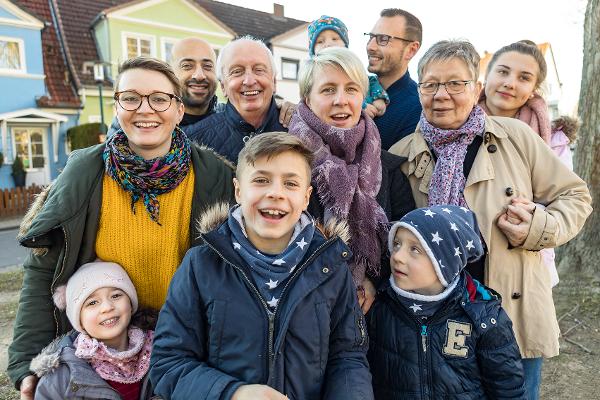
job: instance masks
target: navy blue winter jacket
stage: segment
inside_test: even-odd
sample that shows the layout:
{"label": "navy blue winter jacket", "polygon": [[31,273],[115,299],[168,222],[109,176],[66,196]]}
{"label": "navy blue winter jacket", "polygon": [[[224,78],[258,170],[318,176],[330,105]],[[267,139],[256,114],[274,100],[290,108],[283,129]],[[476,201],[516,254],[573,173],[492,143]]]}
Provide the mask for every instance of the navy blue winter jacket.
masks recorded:
{"label": "navy blue winter jacket", "polygon": [[287,128],[284,128],[279,122],[279,111],[273,98],[267,116],[261,127],[257,129],[243,119],[233,105],[228,101],[223,112],[216,113],[205,119],[196,123],[182,128],[190,139],[211,148],[226,158],[233,163],[237,164],[238,155],[247,140],[253,136],[264,132],[283,131],[287,132]]}
{"label": "navy blue winter jacket", "polygon": [[437,312],[425,323],[420,322],[398,299],[388,280],[381,288],[376,301],[368,314],[370,343],[368,356],[373,377],[373,387],[376,399],[451,399],[456,400],[479,399],[525,399],[523,371],[518,346],[515,340],[510,319],[500,306],[501,300],[498,294],[475,281],[464,272],[461,281]]}
{"label": "navy blue winter jacket", "polygon": [[254,282],[249,267],[233,249],[230,228],[225,222],[218,229],[201,235],[206,244],[189,250],[172,280],[167,298],[159,316],[151,360],[150,378],[157,394],[167,399],[201,399],[228,400],[242,384],[266,384],[295,400],[328,399],[351,400],[373,400],[371,381],[366,355],[368,344],[365,321],[358,304],[355,289],[346,262],[351,255],[347,246],[337,237],[326,238],[317,230],[304,260],[290,278],[283,291],[276,311],[271,315]]}

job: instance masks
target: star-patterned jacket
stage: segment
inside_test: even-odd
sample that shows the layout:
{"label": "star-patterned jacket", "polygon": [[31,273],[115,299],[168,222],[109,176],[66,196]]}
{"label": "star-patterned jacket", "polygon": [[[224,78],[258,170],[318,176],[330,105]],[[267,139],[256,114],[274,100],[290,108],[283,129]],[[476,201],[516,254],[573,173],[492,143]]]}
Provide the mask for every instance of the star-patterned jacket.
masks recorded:
{"label": "star-patterned jacket", "polygon": [[499,295],[473,279],[463,270],[459,283],[435,314],[424,323],[415,317],[416,309],[411,309],[400,302],[387,280],[380,290],[376,301],[368,315],[370,343],[368,357],[373,377],[373,388],[376,400],[399,399],[411,399],[416,400],[449,398],[456,399],[524,399],[524,378],[520,354],[512,329],[512,324],[506,313],[500,306],[501,300]]}
{"label": "star-patterned jacket", "polygon": [[260,294],[248,266],[233,247],[227,219],[228,205],[219,205],[208,211],[200,222],[204,245],[193,248],[188,252],[172,280],[167,299],[158,319],[151,361],[150,378],[156,394],[166,398],[207,399],[215,400],[230,399],[235,391],[243,384],[266,384],[293,399],[300,400],[323,399],[368,400],[373,398],[370,374],[366,358],[367,342],[366,324],[358,303],[347,261],[352,255],[340,237],[347,237],[347,227],[330,223],[322,230],[316,230],[305,257],[290,277],[273,314]]}

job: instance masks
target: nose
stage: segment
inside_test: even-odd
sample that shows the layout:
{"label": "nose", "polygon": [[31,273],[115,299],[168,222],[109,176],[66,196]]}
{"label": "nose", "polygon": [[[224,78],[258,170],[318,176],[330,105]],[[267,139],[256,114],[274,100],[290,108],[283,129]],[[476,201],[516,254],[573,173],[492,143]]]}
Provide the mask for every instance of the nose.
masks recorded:
{"label": "nose", "polygon": [[149,97],[143,97],[139,108],[135,111],[138,113],[154,113],[155,111],[150,107],[149,102]]}
{"label": "nose", "polygon": [[206,76],[202,67],[203,66],[197,66],[192,76],[192,78],[197,80],[200,81],[205,79],[206,77]]}
{"label": "nose", "polygon": [[278,182],[273,182],[270,186],[268,194],[268,197],[272,199],[279,199],[283,198],[283,184]]}
{"label": "nose", "polygon": [[378,46],[375,37],[369,37],[367,43],[367,50],[377,50],[378,48]]}
{"label": "nose", "polygon": [[256,79],[253,72],[251,71],[246,71],[244,75],[244,77],[243,84],[247,86],[252,86],[255,82],[256,84]]}
{"label": "nose", "polygon": [[503,81],[503,86],[509,88],[513,88],[514,86],[514,77],[511,75],[507,75]]}
{"label": "nose", "polygon": [[450,95],[448,93],[445,85],[439,85],[438,88],[437,92],[434,94],[434,98],[437,99],[445,99],[450,97]]}
{"label": "nose", "polygon": [[391,260],[395,263],[399,264],[403,264],[405,263],[405,259],[406,253],[403,246],[401,246],[397,251],[393,251],[391,255]]}
{"label": "nose", "polygon": [[106,301],[102,301],[100,309],[103,313],[111,311],[114,307],[113,303],[111,301],[105,300]]}
{"label": "nose", "polygon": [[334,104],[337,105],[346,105],[348,102],[348,98],[346,92],[343,90],[339,90],[336,94],[334,98]]}

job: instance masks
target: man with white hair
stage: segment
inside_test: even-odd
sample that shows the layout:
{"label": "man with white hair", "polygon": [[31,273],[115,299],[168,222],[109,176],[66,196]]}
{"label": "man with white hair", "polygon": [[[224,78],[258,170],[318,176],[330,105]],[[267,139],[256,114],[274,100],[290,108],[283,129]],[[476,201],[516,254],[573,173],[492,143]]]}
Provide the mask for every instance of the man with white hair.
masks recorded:
{"label": "man with white hair", "polygon": [[228,100],[224,112],[214,114],[197,123],[184,128],[190,139],[212,148],[218,153],[236,164],[238,155],[247,140],[251,137],[262,132],[281,131],[288,131],[279,121],[279,113],[274,97],[276,77],[275,63],[271,52],[262,41],[249,36],[245,36],[229,43],[221,51],[217,61],[217,77],[220,81],[222,90]]}

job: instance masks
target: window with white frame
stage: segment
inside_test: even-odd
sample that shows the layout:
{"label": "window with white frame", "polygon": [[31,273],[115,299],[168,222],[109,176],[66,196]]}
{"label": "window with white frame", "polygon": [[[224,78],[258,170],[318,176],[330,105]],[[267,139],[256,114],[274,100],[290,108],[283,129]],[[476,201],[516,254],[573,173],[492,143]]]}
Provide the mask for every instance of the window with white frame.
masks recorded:
{"label": "window with white frame", "polygon": [[172,60],[172,49],[177,39],[161,38],[161,49],[162,59],[166,62],[170,64]]}
{"label": "window with white frame", "polygon": [[18,128],[13,128],[14,140],[14,144],[17,156],[21,158],[23,164],[26,169],[33,169],[44,168],[45,164],[44,147],[44,143],[43,136],[45,131],[41,128]]}
{"label": "window with white frame", "polygon": [[5,37],[0,37],[0,71],[16,71],[25,72],[24,47],[24,43],[21,39]]}
{"label": "window with white frame", "polygon": [[125,54],[124,54],[127,59],[139,56],[155,56],[155,48],[154,38],[150,36],[137,35],[133,34],[126,34],[125,37]]}
{"label": "window with white frame", "polygon": [[282,67],[281,69],[282,79],[291,80],[297,80],[298,78],[299,60],[292,59],[282,58]]}

